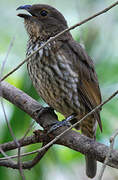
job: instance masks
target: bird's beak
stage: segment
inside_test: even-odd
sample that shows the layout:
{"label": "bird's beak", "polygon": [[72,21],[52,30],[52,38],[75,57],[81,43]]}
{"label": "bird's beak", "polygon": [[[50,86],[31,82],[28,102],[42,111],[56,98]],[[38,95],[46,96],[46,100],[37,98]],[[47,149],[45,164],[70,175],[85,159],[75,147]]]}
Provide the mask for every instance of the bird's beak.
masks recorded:
{"label": "bird's beak", "polygon": [[21,9],[29,11],[31,7],[31,5],[23,5],[25,6],[20,6],[15,10],[21,10]]}
{"label": "bird's beak", "polygon": [[[32,6],[30,5],[23,5],[25,6],[20,6],[15,10],[25,10],[31,14],[30,10]],[[25,19],[30,17],[30,15],[28,14],[18,14],[17,16],[24,18],[25,18]]]}

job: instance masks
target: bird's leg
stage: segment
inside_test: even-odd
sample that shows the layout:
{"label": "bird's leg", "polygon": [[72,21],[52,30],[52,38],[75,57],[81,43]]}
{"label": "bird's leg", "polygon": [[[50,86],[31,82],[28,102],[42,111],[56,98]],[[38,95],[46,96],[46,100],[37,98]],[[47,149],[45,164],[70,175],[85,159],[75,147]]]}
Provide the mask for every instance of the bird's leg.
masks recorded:
{"label": "bird's leg", "polygon": [[[62,121],[58,121],[57,115],[55,113],[53,108],[51,107],[46,107],[39,110],[38,108],[35,112],[39,115],[37,115],[38,117],[39,120],[40,118],[40,123],[39,123],[41,126],[42,122],[41,124],[41,119],[43,120],[43,118],[47,113],[48,113],[54,116],[57,120],[53,121],[55,120],[51,118],[50,121],[46,122],[46,126],[45,125],[44,129],[46,128],[47,130],[47,134],[51,133],[52,131],[56,130],[60,127],[66,126],[69,127],[75,122],[72,121],[74,121],[76,117],[76,113],[74,113],[69,116],[63,120]],[[44,121],[43,121],[43,125],[44,125]]]}
{"label": "bird's leg", "polygon": [[49,134],[50,133],[53,131],[58,129],[59,127],[66,126],[70,127],[72,125],[71,122],[74,118],[75,120],[76,115],[74,112],[73,114],[69,116],[65,119],[64,120],[53,123],[53,124],[50,129],[49,129],[47,133]]}

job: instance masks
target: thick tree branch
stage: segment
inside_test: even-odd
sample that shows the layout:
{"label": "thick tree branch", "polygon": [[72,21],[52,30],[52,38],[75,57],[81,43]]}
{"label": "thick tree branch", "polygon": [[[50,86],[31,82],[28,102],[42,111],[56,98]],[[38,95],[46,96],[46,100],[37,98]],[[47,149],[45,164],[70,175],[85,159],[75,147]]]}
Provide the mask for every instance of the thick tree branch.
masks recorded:
{"label": "thick tree branch", "polygon": [[[77,132],[70,130],[66,135],[59,139],[56,143],[57,144],[63,145],[77,151],[82,153],[83,154],[87,154],[91,155],[97,159],[95,160],[101,161],[99,162],[104,162],[105,159],[109,151],[109,147],[103,144],[97,142],[85,136],[81,135]],[[34,143],[42,142],[46,140],[46,136],[45,133],[46,132],[40,131],[39,132],[36,137],[34,134],[34,136],[28,137],[21,143],[20,139],[19,141],[19,143],[21,146],[25,146]],[[118,151],[114,150],[112,150],[111,155],[109,158],[109,160],[107,163],[107,165],[112,166],[110,167],[118,168]],[[18,148],[14,142],[8,142],[10,143],[6,143],[2,145],[1,144],[1,148],[5,151],[12,149]],[[3,158],[1,158],[0,161],[0,165],[5,165],[5,162]],[[57,132],[57,135],[63,131],[65,129],[61,128],[60,131]],[[50,139],[54,138],[56,136],[50,135]],[[47,140],[49,140],[49,137],[47,137]],[[16,167],[15,165],[14,168]],[[27,167],[22,167],[25,168]],[[16,155],[15,157],[17,157]]]}
{"label": "thick tree branch", "polygon": [[[36,109],[37,110],[42,111],[43,107],[36,101],[26,94],[20,90],[9,84],[5,82],[1,82],[2,95],[3,97],[24,111],[37,121],[39,123],[40,121],[40,125],[45,128],[49,126],[56,121],[57,121],[57,118],[54,113],[45,112],[42,116],[42,113],[39,120]],[[110,148],[106,146],[82,135],[72,130],[69,130],[69,131],[58,139],[56,143],[57,144],[63,145],[80,152],[83,154],[88,154],[93,156],[97,160],[103,163]],[[23,146],[34,143],[47,141],[48,142],[53,139],[65,130],[67,129],[67,127],[63,127],[58,129],[58,130],[51,134],[47,137],[45,132],[41,131],[38,132],[36,136],[29,137],[24,139],[24,141],[17,141],[19,142],[21,146]],[[110,155],[109,162],[108,161],[107,164],[108,165],[115,168],[118,168],[118,151],[112,150],[111,157]],[[1,149],[5,151],[17,148],[16,144],[14,142],[10,142],[2,145],[1,144]],[[0,162],[0,165],[5,165],[5,160],[4,162],[2,158]],[[39,152],[40,150],[36,151]]]}
{"label": "thick tree branch", "polygon": [[[1,90],[2,94],[0,94],[0,96],[1,96],[6,99],[10,102],[15,105],[22,110],[28,114],[34,119],[38,122],[40,113],[40,111],[42,115],[43,114],[42,112],[44,109],[37,101],[32,98],[22,91],[13,86],[6,82],[2,82],[1,85]],[[45,127],[49,126],[56,121],[57,121],[56,116],[56,114],[55,116],[52,110],[52,113],[47,113],[46,118],[45,116],[45,120],[44,120],[41,115],[40,117],[40,125],[45,128]]]}

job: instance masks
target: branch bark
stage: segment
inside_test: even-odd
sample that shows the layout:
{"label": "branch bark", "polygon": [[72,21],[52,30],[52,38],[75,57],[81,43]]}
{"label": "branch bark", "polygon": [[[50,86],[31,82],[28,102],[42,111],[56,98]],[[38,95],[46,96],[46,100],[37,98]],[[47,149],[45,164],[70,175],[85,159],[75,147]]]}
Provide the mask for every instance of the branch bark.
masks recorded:
{"label": "branch bark", "polygon": [[[39,119],[38,117],[38,113],[43,111],[44,108],[36,101],[26,94],[20,90],[9,84],[5,82],[1,83],[2,96],[9,101],[24,111],[37,121],[44,129],[53,124],[53,123],[57,121],[57,119],[56,115],[52,112],[47,111],[43,114],[41,113],[41,115]],[[79,134],[79,133],[72,130],[69,130],[66,134],[62,136],[57,140],[56,144],[64,145],[65,146],[82,153],[83,154],[88,154],[92,156],[97,160],[103,163],[109,150],[109,147],[95,141],[85,136]],[[29,137],[25,138],[23,141],[21,140],[18,141],[21,146],[25,146],[30,144],[42,142],[46,141],[48,142],[53,139],[65,130],[68,127],[62,127],[47,136],[45,132],[43,131],[39,131],[36,135]],[[112,150],[111,155],[107,164],[108,165],[115,168],[118,168],[118,151],[114,150]],[[4,144],[0,146],[2,150],[6,151],[11,150],[17,148],[16,144],[14,142],[10,142]],[[0,165],[6,166],[5,165],[5,159],[4,161],[3,158],[0,161]]]}
{"label": "branch bark", "polygon": [[[70,130],[67,134],[59,139],[56,143],[56,144],[63,145],[74,150],[82,153],[83,154],[88,154],[93,156],[97,160],[103,163],[109,151],[109,147],[101,143],[95,141],[85,136],[79,134],[79,133],[72,130]],[[22,142],[21,140],[18,141],[21,146],[25,146],[30,144],[43,142],[46,140],[46,136],[45,132],[41,131],[39,131],[39,133],[30,137],[24,138],[26,139]],[[107,165],[118,169],[118,151],[114,150],[112,150],[111,155],[109,158],[109,160],[107,163]],[[5,151],[6,151],[18,148],[14,142],[9,142],[2,145],[1,144],[1,148]],[[0,165],[5,165],[5,161],[3,160],[6,158],[1,158],[0,161]],[[50,140],[55,137],[55,136],[51,134],[48,138],[47,136],[47,142],[50,138]],[[63,132],[64,129],[62,128],[61,127],[57,134]],[[17,157],[18,156],[13,156],[15,157]],[[12,157],[12,156],[10,157],[11,159]],[[36,152],[38,152],[37,150]]]}

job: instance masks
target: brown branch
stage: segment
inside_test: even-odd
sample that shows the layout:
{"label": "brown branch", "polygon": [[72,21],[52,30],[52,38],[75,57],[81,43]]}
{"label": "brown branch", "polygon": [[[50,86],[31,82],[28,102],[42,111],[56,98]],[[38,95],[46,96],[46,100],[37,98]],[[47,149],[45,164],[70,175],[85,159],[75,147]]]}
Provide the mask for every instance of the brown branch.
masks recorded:
{"label": "brown branch", "polygon": [[[44,138],[44,134],[42,134],[40,133],[39,139],[35,136],[34,135],[29,137],[26,137],[22,142],[22,139],[18,141],[20,145],[20,146],[24,147],[22,146],[27,146],[28,145],[37,143],[42,142],[43,142]],[[13,150],[17,148],[16,144],[12,141],[11,142],[5,143],[0,145],[0,149],[1,147],[4,152],[11,150]]]}
{"label": "brown branch", "polygon": [[46,108],[44,108],[35,100],[22,91],[13,86],[6,82],[2,82],[1,85],[1,90],[2,94],[0,94],[0,96],[1,96],[6,99],[10,102],[15,105],[22,110],[28,114],[39,123],[43,128],[47,128],[45,127],[52,125],[56,120],[57,122],[57,118],[55,114],[54,116],[53,110],[52,113],[48,113],[46,114],[45,112],[46,116],[44,121],[44,119],[41,115],[40,118],[40,122],[39,122],[39,118],[38,118],[40,113],[40,111],[42,115],[42,111]]}
{"label": "brown branch", "polygon": [[89,21],[100,15],[104,14],[105,13],[117,5],[118,5],[118,1],[116,1],[116,2],[106,8],[99,12],[93,15],[78,23],[74,25],[69,28],[68,28],[54,36],[55,37],[52,37],[45,43],[41,46],[29,56],[23,61],[15,68],[7,74],[2,78],[1,77],[0,82],[6,79],[6,78],[17,70],[26,62],[36,53],[43,48],[49,43],[53,41],[58,38],[58,37],[71,30],[83,24],[84,24]]}
{"label": "brown branch", "polygon": [[[109,150],[109,148],[108,147],[104,145],[94,141],[74,131],[70,130],[69,131],[67,127],[63,127],[61,128],[49,135],[48,135],[52,140],[50,145],[48,142],[48,144],[39,150],[35,151],[35,153],[38,152],[42,152],[46,148],[56,142],[57,143],[63,145],[80,152],[84,154],[89,154],[93,156],[97,160],[103,163]],[[1,84],[2,96],[6,99],[8,100],[27,113],[37,121],[44,129],[52,124],[57,121],[57,118],[54,113],[49,113],[48,111],[43,114],[40,115],[40,119],[38,118],[36,110],[41,110],[39,111],[40,113],[42,109],[43,111],[43,107],[36,101],[26,94],[20,90],[5,82],[2,82]],[[34,137],[27,138],[23,141],[18,141],[20,144],[20,146],[28,145],[29,144],[38,142],[42,142],[48,137],[45,137],[42,131],[40,132],[39,130],[39,136],[38,138],[33,136]],[[118,168],[118,152],[116,151],[112,151],[112,156],[111,156],[107,165],[117,168]],[[17,148],[17,147],[14,142],[10,143],[1,145],[1,147],[4,151],[12,149]],[[104,102],[103,101],[102,105],[109,101],[112,97],[113,98],[118,92],[117,90],[115,93]],[[2,158],[2,161],[0,161],[0,165],[5,165],[5,160],[4,162]],[[93,110],[92,113],[99,108],[101,107],[99,106]],[[13,164],[13,166],[16,167],[16,164]],[[62,137],[62,132],[65,135],[63,136]],[[11,163],[7,162],[6,163],[10,165],[10,164]],[[50,139],[46,139],[47,142]],[[90,115],[91,111],[89,114]]]}
{"label": "brown branch", "polygon": [[[109,151],[109,147],[103,144],[97,142],[85,136],[81,135],[77,132],[70,130],[66,135],[59,139],[56,143],[60,145],[63,145],[74,150],[82,153],[83,154],[89,154],[93,156],[97,160],[101,162],[104,162],[105,158]],[[36,137],[35,136],[27,137],[22,144],[19,145],[24,146],[25,146],[29,144],[40,142],[42,142],[46,140],[45,132],[41,131],[40,130]],[[114,150],[112,150],[112,152],[108,162],[107,161],[107,165],[118,169],[118,151]],[[1,148],[5,151],[9,149],[10,151],[10,145],[12,150],[13,149],[17,148],[17,147],[14,142],[8,142],[10,143],[6,143],[2,145],[1,144]],[[5,166],[9,161],[5,161],[2,157],[0,160],[0,166],[3,165]],[[60,131],[57,132],[57,134],[63,131],[65,129],[61,128],[60,127]],[[56,136],[51,135],[50,139],[51,138],[53,138]],[[26,168],[26,165],[25,167],[22,168]],[[16,166],[17,165],[13,166],[16,167]],[[13,157],[8,157],[11,158]],[[47,140],[49,140],[48,138]],[[16,155],[15,157],[17,157]],[[5,159],[7,160],[7,158]],[[20,141],[19,142],[20,144]]]}

